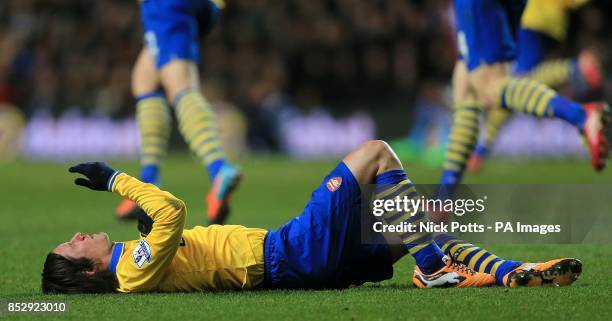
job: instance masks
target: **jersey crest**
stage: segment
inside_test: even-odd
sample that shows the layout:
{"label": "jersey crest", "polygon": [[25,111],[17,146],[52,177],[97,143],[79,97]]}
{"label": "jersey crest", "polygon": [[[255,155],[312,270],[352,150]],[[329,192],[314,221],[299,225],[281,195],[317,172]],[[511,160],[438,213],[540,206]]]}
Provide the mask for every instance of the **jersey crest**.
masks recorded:
{"label": "jersey crest", "polygon": [[327,189],[331,192],[335,192],[341,186],[342,182],[342,178],[340,177],[334,177],[330,179],[329,180],[326,185]]}
{"label": "jersey crest", "polygon": [[139,270],[144,264],[145,263],[150,263],[152,256],[150,248],[150,246],[146,240],[145,239],[141,239],[139,245],[134,249],[133,254],[134,263],[138,266]]}

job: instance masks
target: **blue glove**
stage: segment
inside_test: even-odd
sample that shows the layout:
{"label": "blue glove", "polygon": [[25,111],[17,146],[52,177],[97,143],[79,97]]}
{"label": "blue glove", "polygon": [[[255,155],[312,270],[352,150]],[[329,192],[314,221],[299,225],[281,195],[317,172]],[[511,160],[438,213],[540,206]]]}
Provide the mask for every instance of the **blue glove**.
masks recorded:
{"label": "blue glove", "polygon": [[88,178],[78,178],[74,181],[76,185],[87,187],[93,190],[102,191],[106,190],[111,192],[115,177],[120,173],[102,162],[91,162],[87,163],[82,163],[69,168],[69,172],[82,174]]}

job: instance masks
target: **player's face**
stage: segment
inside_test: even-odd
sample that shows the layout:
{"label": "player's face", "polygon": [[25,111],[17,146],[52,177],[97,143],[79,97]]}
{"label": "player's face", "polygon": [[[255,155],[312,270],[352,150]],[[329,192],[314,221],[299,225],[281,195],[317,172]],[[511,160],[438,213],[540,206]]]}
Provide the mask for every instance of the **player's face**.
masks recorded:
{"label": "player's face", "polygon": [[84,234],[77,232],[69,241],[61,244],[55,248],[52,252],[68,258],[87,258],[93,260],[94,262],[98,262],[107,255],[112,250],[112,245],[107,234],[103,232],[92,234]]}

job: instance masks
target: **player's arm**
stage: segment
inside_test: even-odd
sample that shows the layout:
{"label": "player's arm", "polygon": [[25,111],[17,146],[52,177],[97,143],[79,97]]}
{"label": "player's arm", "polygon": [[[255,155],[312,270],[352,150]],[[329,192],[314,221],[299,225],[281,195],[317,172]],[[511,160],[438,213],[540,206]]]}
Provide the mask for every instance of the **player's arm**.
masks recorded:
{"label": "player's arm", "polygon": [[180,243],[184,226],[186,211],[185,203],[168,192],[162,191],[155,185],[144,183],[126,174],[115,171],[102,163],[86,163],[69,168],[71,172],[77,172],[85,175],[89,180],[82,178],[77,178],[74,183],[96,190],[108,190],[137,203],[153,221],[152,229],[146,237],[142,238],[137,248],[133,254],[134,258],[127,267],[128,271],[120,271],[129,277],[122,279],[121,290],[127,292],[146,291],[156,287],[170,264]]}

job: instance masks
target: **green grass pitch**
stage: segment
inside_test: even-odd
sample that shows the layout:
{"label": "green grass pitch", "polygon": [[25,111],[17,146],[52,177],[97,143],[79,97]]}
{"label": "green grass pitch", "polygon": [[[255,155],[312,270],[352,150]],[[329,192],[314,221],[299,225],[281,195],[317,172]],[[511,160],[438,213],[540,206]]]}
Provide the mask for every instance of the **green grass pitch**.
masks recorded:
{"label": "green grass pitch", "polygon": [[[45,296],[40,293],[40,272],[45,255],[54,245],[69,238],[77,231],[88,232],[107,231],[114,240],[132,239],[137,236],[135,224],[116,221],[111,214],[119,199],[110,193],[94,192],[72,185],[73,176],[67,173],[68,164],[22,163],[0,166],[0,181],[2,185],[0,196],[0,301],[21,301],[48,300],[69,302],[69,311],[63,314],[45,315],[0,313],[0,318],[34,319],[177,320],[206,319],[274,320],[319,319],[349,320],[468,320],[513,319],[548,320],[610,320],[612,315],[612,277],[609,269],[612,265],[612,245],[497,245],[488,247],[503,257],[533,260],[566,256],[578,257],[584,262],[584,274],[572,287],[507,290],[503,288],[469,289],[418,290],[409,284],[413,262],[409,256],[397,264],[394,278],[386,282],[337,291],[260,291],[215,293]],[[335,163],[331,162],[299,162],[278,158],[253,158],[240,162],[246,177],[235,196],[230,223],[256,227],[275,228],[300,212],[313,190]],[[612,183],[612,170],[598,175],[591,171],[586,160],[578,161],[515,163],[508,161],[490,162],[483,173],[469,176],[467,183]],[[203,198],[208,186],[206,175],[189,156],[171,156],[163,168],[163,187],[186,201],[189,209],[187,227],[204,222]],[[406,164],[409,176],[417,183],[435,183],[440,170]],[[133,174],[138,172],[137,164],[113,162],[114,167]]]}

